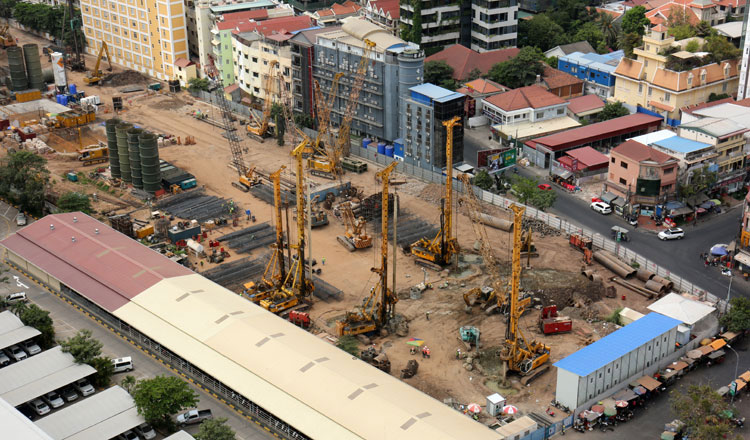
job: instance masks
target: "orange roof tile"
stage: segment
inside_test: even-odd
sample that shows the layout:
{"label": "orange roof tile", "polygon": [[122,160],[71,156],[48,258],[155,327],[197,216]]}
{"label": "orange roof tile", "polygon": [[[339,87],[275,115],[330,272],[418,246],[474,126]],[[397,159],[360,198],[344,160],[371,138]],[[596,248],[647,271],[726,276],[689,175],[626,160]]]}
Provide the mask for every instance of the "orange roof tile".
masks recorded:
{"label": "orange roof tile", "polygon": [[629,140],[612,149],[612,152],[623,156],[638,162],[651,161],[659,164],[663,164],[669,161],[677,161],[675,158],[636,141]]}
{"label": "orange roof tile", "polygon": [[485,101],[505,111],[512,111],[527,108],[531,108],[536,109],[565,103],[565,101],[552,93],[537,85],[533,85],[516,89],[486,98]]}
{"label": "orange roof tile", "polygon": [[486,74],[497,63],[506,61],[516,56],[521,49],[515,48],[502,49],[479,53],[459,44],[455,44],[426,58],[424,62],[435,61],[444,61],[454,69],[453,78],[457,80],[462,80],[468,77],[470,72],[474,69],[478,69],[482,74]]}
{"label": "orange roof tile", "polygon": [[392,19],[396,19],[400,18],[400,0],[370,0],[369,4],[373,10],[377,12],[380,15],[388,17]]}
{"label": "orange roof tile", "polygon": [[544,72],[542,76],[543,81],[548,89],[555,89],[566,86],[583,83],[583,80],[554,68],[546,64],[544,66]]}
{"label": "orange roof tile", "polygon": [[481,78],[474,80],[467,83],[461,88],[456,91],[466,94],[486,94],[499,93],[504,92],[508,90],[507,88],[499,84],[487,79]]}
{"label": "orange roof tile", "polygon": [[676,107],[672,106],[656,101],[652,100],[647,103],[651,106],[661,110],[670,111],[670,112],[674,110],[675,108]]}
{"label": "orange roof tile", "polygon": [[174,62],[175,66],[182,68],[184,68],[194,64],[193,62],[187,59],[183,58],[179,58]]}
{"label": "orange roof tile", "polygon": [[640,79],[643,69],[643,63],[629,58],[623,57],[620,61],[615,71],[615,75],[616,74],[628,77],[634,79]]}
{"label": "orange roof tile", "polygon": [[596,95],[584,95],[579,97],[573,98],[568,100],[568,109],[571,113],[576,114],[593,110],[604,107],[605,103]]}
{"label": "orange roof tile", "polygon": [[706,76],[705,84],[717,82],[725,79],[724,72],[724,66],[729,65],[729,78],[738,76],[738,60],[729,60],[698,67],[688,71],[677,72],[661,68],[655,71],[651,83],[657,86],[676,91],[688,90],[687,80],[691,73],[693,75],[692,84],[693,88],[704,84],[701,80],[701,75],[705,70]]}

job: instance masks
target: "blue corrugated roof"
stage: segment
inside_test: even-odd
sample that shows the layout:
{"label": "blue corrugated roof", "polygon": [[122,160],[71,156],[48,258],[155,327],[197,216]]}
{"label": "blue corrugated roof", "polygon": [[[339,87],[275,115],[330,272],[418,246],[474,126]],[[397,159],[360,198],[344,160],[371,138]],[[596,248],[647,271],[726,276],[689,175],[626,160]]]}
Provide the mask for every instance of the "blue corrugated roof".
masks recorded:
{"label": "blue corrugated roof", "polygon": [[430,83],[425,83],[420,85],[412,87],[409,90],[423,95],[429,98],[434,100],[438,100],[457,93],[449,90]]}
{"label": "blue corrugated roof", "polygon": [[688,139],[682,138],[678,136],[675,136],[654,142],[653,145],[657,146],[677,152],[684,153],[689,153],[711,147],[710,144],[703,143]]}
{"label": "blue corrugated roof", "polygon": [[554,366],[566,370],[583,377],[603,367],[639,347],[647,342],[681,324],[678,320],[656,313],[652,312],[601,339],[590,345],[583,348],[554,364]]}
{"label": "blue corrugated roof", "polygon": [[579,52],[575,52],[565,56],[560,57],[561,60],[572,62],[602,71],[607,72],[614,72],[621,58],[624,58],[624,53],[621,49],[607,54],[585,53]]}

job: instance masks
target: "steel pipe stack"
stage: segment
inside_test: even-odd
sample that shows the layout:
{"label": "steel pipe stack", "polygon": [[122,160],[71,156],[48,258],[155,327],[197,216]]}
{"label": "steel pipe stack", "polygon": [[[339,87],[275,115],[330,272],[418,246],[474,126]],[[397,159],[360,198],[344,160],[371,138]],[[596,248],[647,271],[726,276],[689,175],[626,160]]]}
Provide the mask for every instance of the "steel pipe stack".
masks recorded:
{"label": "steel pipe stack", "polygon": [[106,129],[109,159],[110,163],[111,175],[114,178],[121,178],[120,162],[119,162],[117,138],[116,131],[116,126],[122,122],[118,119],[114,118],[106,121]]}
{"label": "steel pipe stack", "polygon": [[127,131],[134,127],[132,124],[126,122],[122,122],[116,126],[116,133],[121,174],[121,178],[124,182],[131,183],[132,179],[130,164],[128,141]]}
{"label": "steel pipe stack", "polygon": [[132,181],[134,188],[143,189],[140,153],[139,137],[144,130],[137,128],[132,128],[127,131],[130,165]]}
{"label": "steel pipe stack", "polygon": [[142,132],[139,137],[140,153],[140,162],[143,185],[143,189],[152,194],[161,189],[161,183],[159,155],[157,143],[157,138],[154,134],[147,132]]}
{"label": "steel pipe stack", "polygon": [[29,86],[32,89],[36,89],[42,91],[46,91],[45,82],[44,82],[38,46],[37,44],[25,44],[23,47],[23,51],[24,55]]}
{"label": "steel pipe stack", "polygon": [[11,91],[22,91],[28,89],[28,81],[23,55],[23,51],[20,47],[14,46],[7,49],[11,82]]}

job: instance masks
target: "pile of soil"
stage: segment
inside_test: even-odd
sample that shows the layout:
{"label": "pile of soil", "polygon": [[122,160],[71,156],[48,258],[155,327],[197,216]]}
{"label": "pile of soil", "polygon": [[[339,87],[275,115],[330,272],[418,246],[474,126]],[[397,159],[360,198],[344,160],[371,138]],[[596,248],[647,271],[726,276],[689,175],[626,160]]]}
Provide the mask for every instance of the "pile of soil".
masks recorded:
{"label": "pile of soil", "polygon": [[103,78],[103,83],[107,85],[116,87],[137,84],[146,84],[150,81],[145,75],[133,70],[126,70],[126,71],[110,74]]}
{"label": "pile of soil", "polygon": [[148,106],[153,109],[172,110],[177,110],[187,105],[185,102],[178,98],[174,97],[166,99],[160,100],[149,103]]}

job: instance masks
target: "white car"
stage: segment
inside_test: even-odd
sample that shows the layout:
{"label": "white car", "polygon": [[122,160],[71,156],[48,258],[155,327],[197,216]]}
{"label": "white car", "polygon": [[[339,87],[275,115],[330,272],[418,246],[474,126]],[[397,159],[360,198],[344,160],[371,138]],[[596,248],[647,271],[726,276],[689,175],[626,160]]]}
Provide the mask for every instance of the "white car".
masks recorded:
{"label": "white car", "polygon": [[30,407],[39,415],[44,415],[50,412],[50,408],[45,402],[40,399],[36,399],[29,403]]}
{"label": "white car", "polygon": [[131,430],[129,430],[124,433],[120,434],[118,438],[121,440],[140,440],[140,438],[136,433]]}
{"label": "white car", "polygon": [[147,423],[143,423],[135,428],[135,431],[142,437],[146,440],[151,440],[155,438],[156,434],[153,428]]}
{"label": "white car", "polygon": [[32,340],[28,340],[21,343],[21,345],[27,353],[31,356],[41,353],[41,349],[38,344],[33,341],[33,338]]}
{"label": "white car", "polygon": [[6,299],[9,303],[22,302],[27,302],[28,300],[25,292],[15,292],[17,293],[12,293],[7,296]]}
{"label": "white car", "polygon": [[75,401],[79,397],[77,393],[73,387],[69,386],[60,390],[60,394],[65,400],[67,402]]}
{"label": "white car", "polygon": [[9,365],[10,363],[11,362],[9,357],[2,351],[0,351],[0,367],[3,367]]}
{"label": "white car", "polygon": [[64,401],[60,395],[56,391],[52,391],[47,393],[43,397],[44,401],[48,403],[52,408],[56,408],[60,407],[64,405]]}
{"label": "white car", "polygon": [[684,236],[684,231],[680,228],[672,228],[659,232],[658,237],[661,240],[665,240],[682,239]]}
{"label": "white car", "polygon": [[16,220],[17,226],[25,226],[27,223],[27,218],[25,214],[23,213],[19,213],[18,215],[17,213]]}
{"label": "white car", "polygon": [[612,210],[609,204],[602,202],[594,202],[590,204],[591,209],[604,215],[609,214],[613,211]]}
{"label": "white car", "polygon": [[17,362],[21,361],[27,358],[28,357],[26,352],[24,352],[21,348],[16,345],[12,345],[14,346],[9,347],[6,349],[6,353]]}
{"label": "white car", "polygon": [[93,394],[95,391],[94,387],[91,385],[87,379],[83,378],[75,381],[73,385],[76,390],[84,397]]}

